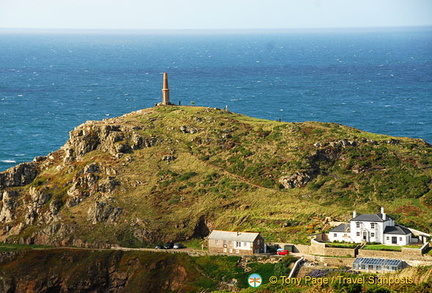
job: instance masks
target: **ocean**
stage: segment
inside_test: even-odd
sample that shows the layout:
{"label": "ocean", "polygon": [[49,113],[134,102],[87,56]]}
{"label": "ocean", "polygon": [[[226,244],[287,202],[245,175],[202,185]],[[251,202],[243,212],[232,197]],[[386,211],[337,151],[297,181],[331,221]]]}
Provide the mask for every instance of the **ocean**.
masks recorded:
{"label": "ocean", "polygon": [[217,107],[259,118],[292,122],[312,121],[335,122],[371,132],[396,136],[421,138],[432,144],[432,27],[424,28],[399,28],[372,30],[242,31],[114,32],[15,32],[0,30],[0,171],[58,149],[66,142],[70,130],[86,121],[119,116],[135,110],[152,107],[161,100],[162,73],[168,71],[171,101],[185,105]]}

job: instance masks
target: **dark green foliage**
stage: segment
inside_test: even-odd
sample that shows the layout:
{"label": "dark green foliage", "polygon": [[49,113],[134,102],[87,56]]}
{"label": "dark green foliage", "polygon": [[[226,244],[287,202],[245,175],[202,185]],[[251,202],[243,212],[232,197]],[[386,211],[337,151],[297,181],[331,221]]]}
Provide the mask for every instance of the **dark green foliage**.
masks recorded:
{"label": "dark green foliage", "polygon": [[241,268],[237,266],[237,265],[241,257],[233,256],[228,257],[224,256],[203,256],[201,257],[193,258],[194,262],[208,275],[215,279],[224,281],[233,278],[237,277],[238,274],[242,272]]}
{"label": "dark green foliage", "polygon": [[289,267],[290,265],[298,260],[299,259],[290,255],[285,255],[287,256],[283,257],[281,261],[274,265],[274,275],[279,276],[288,276],[290,272],[290,268]]}
{"label": "dark green foliage", "polygon": [[187,173],[180,175],[178,178],[179,181],[184,181],[189,179],[199,174],[195,173],[197,172],[187,172]]}
{"label": "dark green foliage", "polygon": [[374,285],[373,285],[367,289],[366,292],[367,293],[389,293],[392,292],[388,289],[380,286]]}
{"label": "dark green foliage", "polygon": [[360,284],[345,284],[341,282],[335,282],[332,287],[335,293],[361,293],[362,291],[363,286]]}

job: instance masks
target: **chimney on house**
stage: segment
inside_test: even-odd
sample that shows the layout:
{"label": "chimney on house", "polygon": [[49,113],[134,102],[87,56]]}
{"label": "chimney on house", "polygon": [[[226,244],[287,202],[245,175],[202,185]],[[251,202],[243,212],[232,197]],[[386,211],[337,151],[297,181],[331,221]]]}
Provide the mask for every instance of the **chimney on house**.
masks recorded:
{"label": "chimney on house", "polygon": [[382,218],[385,222],[386,219],[386,215],[384,211],[384,207],[381,207],[381,210]]}
{"label": "chimney on house", "polygon": [[355,216],[357,215],[355,209],[353,212],[353,218],[357,217]]}

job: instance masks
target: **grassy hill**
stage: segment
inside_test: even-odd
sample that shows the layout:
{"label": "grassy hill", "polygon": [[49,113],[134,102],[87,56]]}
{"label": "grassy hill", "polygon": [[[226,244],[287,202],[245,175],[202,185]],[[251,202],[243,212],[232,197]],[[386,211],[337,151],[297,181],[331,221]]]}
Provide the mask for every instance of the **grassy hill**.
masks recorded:
{"label": "grassy hill", "polygon": [[432,146],[419,139],[399,138],[369,133],[338,124],[313,122],[292,123],[263,120],[221,110],[200,107],[168,106],[141,110],[117,118],[88,122],[71,131],[69,141],[59,150],[32,163],[36,176],[19,184],[10,178],[18,177],[17,170],[8,170],[0,174],[0,189],[3,193],[0,215],[0,241],[59,245],[98,246],[117,244],[128,246],[143,246],[165,241],[182,241],[206,236],[211,229],[223,229],[261,232],[267,241],[281,241],[306,242],[306,235],[326,229],[325,219],[348,220],[354,208],[359,213],[376,213],[382,205],[387,213],[402,224],[428,232],[432,231],[432,195],[431,186]]}

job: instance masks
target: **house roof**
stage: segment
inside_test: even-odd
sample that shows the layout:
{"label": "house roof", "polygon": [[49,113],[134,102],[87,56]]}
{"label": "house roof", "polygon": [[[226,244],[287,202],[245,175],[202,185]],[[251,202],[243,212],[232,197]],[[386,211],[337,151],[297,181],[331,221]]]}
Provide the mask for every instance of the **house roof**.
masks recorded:
{"label": "house roof", "polygon": [[350,227],[349,224],[343,223],[338,226],[330,230],[329,232],[348,232],[350,231]]}
{"label": "house roof", "polygon": [[408,229],[404,227],[397,225],[395,226],[387,226],[384,231],[384,234],[389,234],[402,235],[406,235],[411,234],[411,231]]}
{"label": "house roof", "polygon": [[209,236],[208,238],[211,239],[223,240],[234,241],[249,242],[253,242],[259,235],[259,233],[245,232],[224,231],[218,230],[213,230]]}
{"label": "house roof", "polygon": [[377,214],[363,214],[359,215],[349,221],[354,221],[373,222],[383,222],[393,218],[386,215],[386,220],[383,219],[383,214],[379,213]]}

